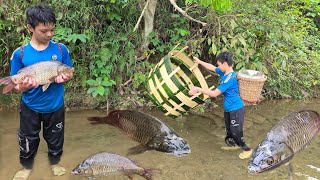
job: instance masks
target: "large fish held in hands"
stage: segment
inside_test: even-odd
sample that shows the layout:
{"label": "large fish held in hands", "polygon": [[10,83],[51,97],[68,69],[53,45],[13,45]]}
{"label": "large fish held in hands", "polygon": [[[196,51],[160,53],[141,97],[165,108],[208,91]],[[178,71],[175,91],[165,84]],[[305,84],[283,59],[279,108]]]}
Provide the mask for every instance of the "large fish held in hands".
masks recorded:
{"label": "large fish held in hands", "polygon": [[249,162],[248,169],[248,174],[253,174],[260,173],[266,171],[271,170],[283,164],[287,164],[289,171],[289,179],[292,179],[292,168],[290,162],[296,153],[302,150],[309,145],[312,141],[320,132],[320,117],[318,113],[314,111],[308,110],[303,110],[303,111],[291,113],[279,121],[271,130],[267,135],[267,136],[259,145],[254,152]]}
{"label": "large fish held in hands", "polygon": [[140,143],[140,145],[129,149],[129,154],[136,154],[141,153],[149,149],[153,149],[171,154],[178,156],[182,156],[187,154],[191,152],[189,144],[182,138],[178,135],[169,127],[158,119],[154,117],[138,111],[130,110],[116,110],[111,112],[105,117],[89,117],[88,120],[93,122],[90,124],[108,124],[120,128],[126,134],[134,140]]}
{"label": "large fish held in hands", "polygon": [[74,68],[55,60],[50,60],[46,61],[42,61],[20,69],[16,75],[5,77],[1,79],[0,80],[0,85],[3,84],[6,86],[3,89],[3,94],[5,94],[12,90],[12,89],[20,83],[24,82],[23,81],[26,77],[30,77],[36,81],[39,85],[43,85],[42,88],[44,92],[48,88],[50,84],[50,83],[54,82],[56,77],[63,73],[68,74],[72,73],[74,72]]}
{"label": "large fish held in hands", "polygon": [[98,178],[106,176],[117,175],[125,175],[132,179],[134,174],[138,174],[148,180],[151,180],[154,172],[160,172],[160,170],[151,169],[147,169],[139,166],[133,161],[123,156],[117,154],[102,152],[91,156],[86,159],[75,168],[73,170],[70,174],[84,176],[90,178],[88,179]]}

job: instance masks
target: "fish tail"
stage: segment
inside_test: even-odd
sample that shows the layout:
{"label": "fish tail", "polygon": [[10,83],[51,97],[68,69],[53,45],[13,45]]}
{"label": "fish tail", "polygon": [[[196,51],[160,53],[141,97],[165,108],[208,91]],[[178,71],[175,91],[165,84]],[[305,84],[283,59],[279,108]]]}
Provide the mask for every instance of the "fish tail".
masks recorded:
{"label": "fish tail", "polygon": [[114,110],[116,111],[111,111],[107,116],[103,117],[92,117],[86,118],[89,120],[87,121],[92,121],[91,123],[92,125],[101,124],[108,124],[116,126],[118,123],[119,117],[118,115],[120,111],[121,113],[121,110]]}
{"label": "fish tail", "polygon": [[13,83],[11,84],[6,85],[3,89],[3,94],[5,94],[12,90],[12,89],[17,85]]}
{"label": "fish tail", "polygon": [[7,76],[9,77],[5,77],[1,79],[0,80],[0,84],[4,84],[5,85],[13,83],[11,79],[11,76]]}
{"label": "fish tail", "polygon": [[152,180],[153,179],[152,176],[156,173],[162,173],[160,169],[154,169],[148,168],[144,168],[144,169],[140,174],[141,176],[148,180]]}
{"label": "fish tail", "polygon": [[104,124],[105,122],[106,117],[89,117],[87,118],[89,122],[90,121],[92,122],[90,124],[94,125],[99,124]]}
{"label": "fish tail", "polygon": [[10,76],[6,77],[5,77],[1,79],[0,80],[0,85],[2,84],[6,85],[3,89],[3,94],[5,94],[12,90],[16,85],[13,81],[12,81]]}

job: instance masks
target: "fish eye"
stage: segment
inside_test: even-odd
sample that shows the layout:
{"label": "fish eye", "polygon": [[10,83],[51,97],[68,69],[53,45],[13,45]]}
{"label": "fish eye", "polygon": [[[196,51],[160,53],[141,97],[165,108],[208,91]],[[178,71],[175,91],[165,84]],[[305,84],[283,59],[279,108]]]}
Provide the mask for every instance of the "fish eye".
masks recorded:
{"label": "fish eye", "polygon": [[274,158],[273,157],[269,157],[266,161],[268,165],[272,165],[274,162]]}

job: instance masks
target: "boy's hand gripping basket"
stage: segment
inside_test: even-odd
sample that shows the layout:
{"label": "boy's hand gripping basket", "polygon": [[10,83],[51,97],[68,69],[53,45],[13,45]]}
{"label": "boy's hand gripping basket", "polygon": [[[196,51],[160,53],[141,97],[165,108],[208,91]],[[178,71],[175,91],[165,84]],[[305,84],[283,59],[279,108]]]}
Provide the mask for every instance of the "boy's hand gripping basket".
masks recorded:
{"label": "boy's hand gripping basket", "polygon": [[[186,55],[183,52],[187,47],[179,51],[173,49],[168,55],[162,58],[160,62],[151,70],[148,77],[148,81],[146,86],[149,92],[149,95],[154,104],[167,115],[178,116],[186,112],[190,109],[204,102],[209,96],[199,93],[193,96],[189,96],[189,91],[191,87],[196,86],[201,87],[205,89],[209,89],[204,77],[200,71],[197,64]],[[213,85],[210,89],[214,89]]]}

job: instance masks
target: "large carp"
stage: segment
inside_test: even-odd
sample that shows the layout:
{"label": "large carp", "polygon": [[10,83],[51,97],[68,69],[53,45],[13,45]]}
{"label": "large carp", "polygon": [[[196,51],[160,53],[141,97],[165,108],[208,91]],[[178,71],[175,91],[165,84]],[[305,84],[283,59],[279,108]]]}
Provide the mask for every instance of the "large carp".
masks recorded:
{"label": "large carp", "polygon": [[137,165],[135,162],[125,157],[115,154],[105,152],[101,152],[91,156],[86,159],[75,168],[73,170],[70,174],[84,176],[89,178],[90,179],[96,178],[113,175],[126,175],[131,179],[134,174],[137,174],[143,177],[148,180],[152,179],[153,172],[157,171],[161,172],[158,170],[150,169],[146,169]]}
{"label": "large carp", "polygon": [[267,135],[267,136],[258,146],[254,152],[249,162],[248,169],[248,173],[253,174],[259,173],[273,169],[283,164],[288,164],[289,172],[289,178],[292,178],[292,170],[290,162],[295,154],[307,147],[317,135],[320,131],[320,117],[318,113],[314,111],[308,110],[303,110],[303,111],[291,113],[279,121],[271,130]]}
{"label": "large carp", "polygon": [[87,120],[92,121],[91,124],[101,124],[105,123],[119,128],[134,140],[141,144],[130,149],[129,154],[136,154],[141,153],[149,149],[153,149],[175,155],[180,156],[187,154],[191,152],[189,144],[182,138],[178,135],[169,127],[158,119],[154,117],[138,111],[130,110],[116,110],[111,112],[105,117],[89,117]]}
{"label": "large carp", "polygon": [[5,77],[1,79],[0,80],[0,85],[2,84],[6,85],[3,89],[3,94],[5,94],[12,90],[15,86],[22,82],[26,77],[30,77],[36,81],[39,85],[43,85],[42,88],[44,92],[48,88],[50,84],[50,83],[54,82],[56,77],[62,73],[69,74],[73,72],[74,72],[74,68],[55,60],[50,60],[46,61],[42,61],[20,69],[16,75]]}

